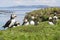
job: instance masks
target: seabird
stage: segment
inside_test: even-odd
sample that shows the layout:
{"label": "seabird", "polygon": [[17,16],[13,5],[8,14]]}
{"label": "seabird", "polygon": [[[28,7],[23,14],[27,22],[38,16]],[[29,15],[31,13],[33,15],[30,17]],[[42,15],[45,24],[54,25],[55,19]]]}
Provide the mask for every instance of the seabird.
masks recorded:
{"label": "seabird", "polygon": [[22,25],[29,25],[28,19],[24,19],[24,21]]}
{"label": "seabird", "polygon": [[55,25],[58,20],[58,18],[55,14],[53,17],[53,22]]}
{"label": "seabird", "polygon": [[54,25],[53,20],[53,18],[51,17],[49,17],[49,23],[50,25]]}
{"label": "seabird", "polygon": [[13,27],[20,26],[20,23],[16,21],[13,26]]}
{"label": "seabird", "polygon": [[5,28],[8,27],[10,28],[14,25],[15,21],[16,14],[15,16],[15,14],[11,14],[10,21],[9,19],[3,27]]}
{"label": "seabird", "polygon": [[31,16],[30,24],[33,25],[35,25],[34,19],[36,18],[33,16]]}

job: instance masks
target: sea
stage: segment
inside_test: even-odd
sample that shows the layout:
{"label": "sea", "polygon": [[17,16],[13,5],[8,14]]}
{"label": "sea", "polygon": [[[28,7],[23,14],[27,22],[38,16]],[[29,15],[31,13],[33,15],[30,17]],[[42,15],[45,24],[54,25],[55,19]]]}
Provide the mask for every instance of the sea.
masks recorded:
{"label": "sea", "polygon": [[[2,26],[9,20],[12,13],[16,15],[17,15],[16,20],[17,21],[21,24],[23,23],[23,20],[26,14],[26,13],[31,12],[31,11],[41,9],[39,8],[24,8],[12,9],[14,8],[10,9],[6,8],[7,9],[1,8],[0,9],[1,11],[2,9],[2,13],[0,13],[0,30],[3,30]],[[3,12],[6,10],[11,11],[9,12]]]}

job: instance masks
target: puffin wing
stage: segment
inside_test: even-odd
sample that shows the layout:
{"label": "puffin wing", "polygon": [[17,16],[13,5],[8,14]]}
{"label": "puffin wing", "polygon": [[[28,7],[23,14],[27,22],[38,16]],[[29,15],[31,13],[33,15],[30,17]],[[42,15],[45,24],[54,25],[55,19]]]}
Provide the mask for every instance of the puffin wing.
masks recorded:
{"label": "puffin wing", "polygon": [[3,27],[5,28],[8,27],[11,22],[11,20],[8,20]]}

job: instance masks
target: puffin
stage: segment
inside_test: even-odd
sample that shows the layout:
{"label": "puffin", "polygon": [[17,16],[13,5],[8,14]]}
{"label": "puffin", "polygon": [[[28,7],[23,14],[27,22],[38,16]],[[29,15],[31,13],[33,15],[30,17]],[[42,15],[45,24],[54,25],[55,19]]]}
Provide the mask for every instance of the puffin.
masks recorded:
{"label": "puffin", "polygon": [[51,17],[49,17],[49,23],[50,25],[54,25],[53,20],[53,18]]}
{"label": "puffin", "polygon": [[13,26],[13,27],[20,26],[20,23],[16,21]]}
{"label": "puffin", "polygon": [[12,28],[15,22],[16,22],[15,19],[17,16],[15,14],[11,14],[11,16],[9,20],[7,21],[3,27],[6,28]]}
{"label": "puffin", "polygon": [[56,24],[58,20],[58,18],[56,14],[56,12],[53,17],[53,23]]}
{"label": "puffin", "polygon": [[33,16],[31,16],[30,24],[33,25],[35,25],[35,20],[34,22],[35,17]]}
{"label": "puffin", "polygon": [[23,24],[21,25],[29,25],[29,22],[27,18],[25,18]]}

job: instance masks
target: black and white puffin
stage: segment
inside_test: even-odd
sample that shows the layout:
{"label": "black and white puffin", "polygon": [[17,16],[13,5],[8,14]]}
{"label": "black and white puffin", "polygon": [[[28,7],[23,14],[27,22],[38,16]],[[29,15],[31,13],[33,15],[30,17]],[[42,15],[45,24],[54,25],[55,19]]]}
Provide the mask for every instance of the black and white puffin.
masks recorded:
{"label": "black and white puffin", "polygon": [[16,21],[15,22],[16,15],[15,14],[11,14],[10,21],[9,19],[3,27],[5,28],[9,27],[9,28],[13,27],[13,26]]}
{"label": "black and white puffin", "polygon": [[30,24],[33,25],[35,25],[34,19],[36,18],[33,16],[31,16]]}
{"label": "black and white puffin", "polygon": [[21,25],[29,25],[29,23],[28,19],[25,18],[23,21],[23,24]]}
{"label": "black and white puffin", "polygon": [[13,27],[20,26],[20,23],[16,21],[13,26]]}
{"label": "black and white puffin", "polygon": [[49,19],[49,23],[50,25],[54,25],[53,20],[53,19],[50,15]]}
{"label": "black and white puffin", "polygon": [[56,14],[56,12],[53,17],[53,23],[56,24],[58,20],[58,18]]}

